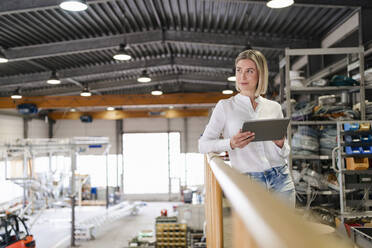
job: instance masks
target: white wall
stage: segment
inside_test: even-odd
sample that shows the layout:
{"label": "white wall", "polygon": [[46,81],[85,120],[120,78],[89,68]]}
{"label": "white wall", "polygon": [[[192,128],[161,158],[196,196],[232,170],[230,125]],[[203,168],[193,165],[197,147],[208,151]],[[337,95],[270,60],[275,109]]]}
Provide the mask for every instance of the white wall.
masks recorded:
{"label": "white wall", "polygon": [[191,152],[198,153],[198,141],[204,130],[208,122],[209,118],[205,117],[195,117],[191,118],[188,118],[188,127],[187,138],[188,142],[187,147],[187,152]]}
{"label": "white wall", "polygon": [[20,117],[5,115],[0,115],[0,141],[12,140],[20,138],[23,138],[23,119]]}
{"label": "white wall", "polygon": [[[184,137],[185,123],[183,118],[168,119],[162,118],[129,118],[123,120],[123,129],[124,133],[149,132],[167,132],[169,127],[169,131],[176,132],[181,132],[181,146],[182,152],[185,152],[185,142],[187,138],[187,152],[198,152],[198,140],[204,129],[209,119],[208,117],[191,117],[186,120],[187,130],[187,137]],[[115,154],[116,152],[116,142],[115,131],[116,125],[115,121],[105,120],[95,120],[91,123],[83,123],[79,120],[58,120],[54,126],[54,138],[67,138],[79,136],[104,136],[109,137],[111,145],[110,153]]]}
{"label": "white wall", "polygon": [[34,119],[33,119],[28,122],[28,138],[48,138],[48,132],[49,128],[48,123],[42,120]]}
{"label": "white wall", "polygon": [[[19,138],[23,138],[24,132],[24,127],[23,118],[19,116],[3,115],[0,114],[0,140],[14,140]],[[28,138],[48,138],[48,124],[44,120],[33,119],[28,122]]]}
{"label": "white wall", "polygon": [[[168,121],[169,119],[169,131],[174,132],[181,132],[181,152],[191,152],[198,153],[198,140],[200,136],[203,132],[209,118],[205,117],[191,117],[186,119],[186,125],[183,118],[168,119],[161,118],[138,118],[124,119],[123,127],[124,133],[145,132],[168,132]],[[185,129],[187,129],[187,137],[185,137]],[[185,150],[186,143],[187,141],[187,147]]]}
{"label": "white wall", "polygon": [[95,120],[91,123],[83,123],[79,120],[57,120],[53,128],[54,138],[67,138],[88,136],[93,137],[108,137],[111,145],[110,154],[116,154],[116,137],[115,133],[116,125],[115,121],[107,120]]}

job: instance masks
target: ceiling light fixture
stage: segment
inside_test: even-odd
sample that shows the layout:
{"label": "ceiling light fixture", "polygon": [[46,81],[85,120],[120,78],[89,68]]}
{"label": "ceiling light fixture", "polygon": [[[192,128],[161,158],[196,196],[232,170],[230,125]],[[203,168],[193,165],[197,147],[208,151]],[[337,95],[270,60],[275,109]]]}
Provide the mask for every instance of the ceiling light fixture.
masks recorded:
{"label": "ceiling light fixture", "polygon": [[113,57],[115,60],[124,61],[130,60],[132,57],[128,52],[128,46],[124,44],[120,44],[120,46],[119,50]]}
{"label": "ceiling light fixture", "polygon": [[115,108],[110,106],[106,108],[107,111],[111,111],[115,110]]}
{"label": "ceiling light fixture", "polygon": [[152,92],[151,90],[151,94],[157,96],[164,94],[163,93],[163,91],[161,89],[159,85],[158,84]]}
{"label": "ceiling light fixture", "polygon": [[139,82],[143,83],[147,83],[151,81],[151,79],[149,75],[146,70],[143,70],[142,74],[141,75],[137,80]]}
{"label": "ceiling light fixture", "polygon": [[221,92],[226,95],[233,94],[233,90],[229,89],[226,89]]}
{"label": "ceiling light fixture", "polygon": [[9,61],[6,57],[4,53],[0,50],[0,63],[7,63]]}
{"label": "ceiling light fixture", "polygon": [[11,99],[22,99],[22,96],[20,92],[20,89],[16,89],[12,95],[11,94]]}
{"label": "ceiling light fixture", "polygon": [[71,112],[76,112],[76,109],[75,108],[71,108],[70,111]]}
{"label": "ceiling light fixture", "polygon": [[228,81],[235,82],[236,80],[235,72],[235,68],[233,68],[231,73],[229,75],[227,79]]}
{"label": "ceiling light fixture", "polygon": [[85,0],[66,0],[59,4],[60,8],[61,8],[68,11],[83,11],[87,9],[88,7],[88,6]]}
{"label": "ceiling light fixture", "polygon": [[61,82],[57,75],[56,71],[53,71],[50,77],[47,81],[48,84],[56,85],[61,83]]}
{"label": "ceiling light fixture", "polygon": [[232,82],[236,81],[236,76],[234,75],[232,75],[228,77],[227,80]]}
{"label": "ceiling light fixture", "polygon": [[273,8],[283,8],[288,7],[294,4],[294,0],[272,0],[268,1],[266,5],[268,6],[266,7]]}
{"label": "ceiling light fixture", "polygon": [[88,97],[92,95],[92,94],[87,87],[85,87],[80,94],[80,95],[84,97]]}

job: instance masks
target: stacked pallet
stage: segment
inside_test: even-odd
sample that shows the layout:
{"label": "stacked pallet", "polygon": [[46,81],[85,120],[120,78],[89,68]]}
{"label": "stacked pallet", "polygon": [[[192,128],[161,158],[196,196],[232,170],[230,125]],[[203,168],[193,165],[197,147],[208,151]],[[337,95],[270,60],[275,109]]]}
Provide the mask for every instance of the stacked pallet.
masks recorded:
{"label": "stacked pallet", "polygon": [[173,223],[157,223],[156,226],[156,240],[157,248],[186,248],[187,242],[187,225],[185,224]]}

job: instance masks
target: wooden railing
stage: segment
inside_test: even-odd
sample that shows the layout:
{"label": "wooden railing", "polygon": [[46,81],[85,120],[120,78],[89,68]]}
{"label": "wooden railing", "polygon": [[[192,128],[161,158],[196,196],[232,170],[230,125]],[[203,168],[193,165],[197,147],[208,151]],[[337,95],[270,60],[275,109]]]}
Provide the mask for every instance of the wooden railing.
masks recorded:
{"label": "wooden railing", "polygon": [[339,248],[353,247],[351,242],[338,236],[331,234],[325,235],[313,225],[300,216],[292,209],[283,202],[274,196],[258,184],[249,180],[247,176],[241,174],[229,166],[220,158],[215,154],[209,153],[205,158],[205,171],[206,197],[205,201],[207,244],[207,248],[223,248],[222,190],[231,204],[233,212],[232,216],[233,220],[233,247],[238,248]]}

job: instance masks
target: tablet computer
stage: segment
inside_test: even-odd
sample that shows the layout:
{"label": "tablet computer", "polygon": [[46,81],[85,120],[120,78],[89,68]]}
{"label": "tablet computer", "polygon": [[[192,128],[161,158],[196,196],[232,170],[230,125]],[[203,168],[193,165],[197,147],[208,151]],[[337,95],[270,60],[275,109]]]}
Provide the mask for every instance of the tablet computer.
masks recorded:
{"label": "tablet computer", "polygon": [[283,118],[281,119],[263,119],[248,121],[244,122],[242,129],[242,132],[250,131],[255,133],[255,138],[252,142],[258,141],[279,140],[283,138],[286,134],[288,125],[290,120],[289,118]]}

